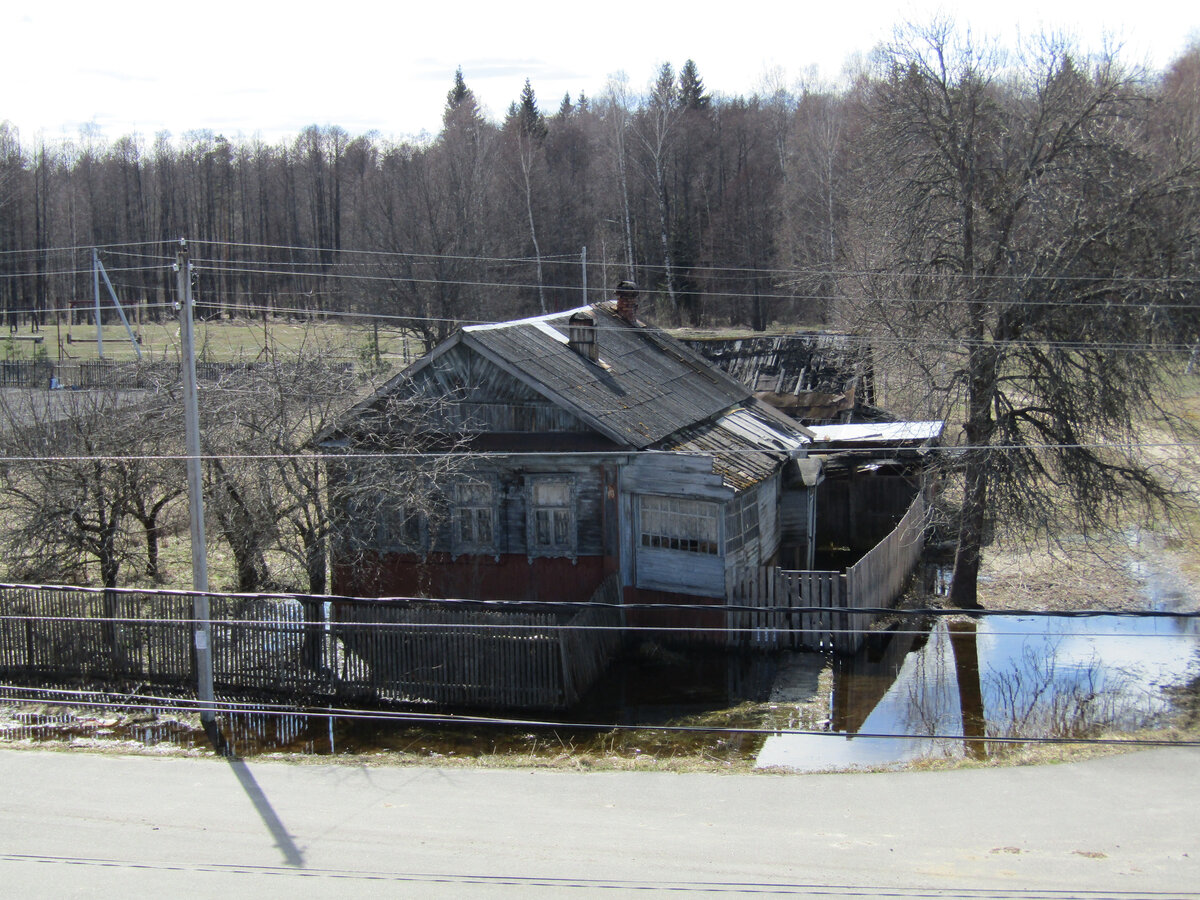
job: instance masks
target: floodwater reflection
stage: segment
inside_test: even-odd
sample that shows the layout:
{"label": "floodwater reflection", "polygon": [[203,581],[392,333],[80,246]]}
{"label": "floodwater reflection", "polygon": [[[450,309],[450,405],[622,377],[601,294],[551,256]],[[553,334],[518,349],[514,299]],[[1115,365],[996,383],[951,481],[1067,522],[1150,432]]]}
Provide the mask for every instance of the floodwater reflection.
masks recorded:
{"label": "floodwater reflection", "polygon": [[[1080,617],[1032,616],[939,619],[932,627],[913,620],[891,632],[873,633],[858,656],[833,662],[833,679],[819,678],[824,658],[733,655],[717,650],[681,652],[633,650],[616,663],[579,706],[555,717],[557,724],[396,721],[384,712],[356,718],[279,710],[221,715],[222,749],[236,758],[269,752],[312,755],[402,753],[426,758],[559,757],[689,758],[809,771],[886,766],[926,757],[983,757],[1004,749],[999,739],[1094,736],[1162,725],[1173,713],[1168,689],[1200,679],[1200,619],[1105,616]],[[154,715],[76,715],[18,711],[0,721],[0,740],[132,741],[147,746],[164,743],[201,752],[212,745],[193,724]],[[829,733],[761,735],[763,725],[803,730],[827,715]],[[538,719],[537,713],[517,714],[514,719]]]}
{"label": "floodwater reflection", "polygon": [[1087,737],[1110,731],[1128,732],[1165,723],[1172,708],[1164,689],[1188,683],[1200,675],[1198,620],[1179,618],[1139,618],[1110,615],[1090,617],[1031,616],[939,621],[927,635],[899,634],[883,637],[835,670],[831,731],[842,736],[777,734],[766,739],[756,765],[806,771],[881,766],[930,757],[983,757],[999,749],[997,738]]}

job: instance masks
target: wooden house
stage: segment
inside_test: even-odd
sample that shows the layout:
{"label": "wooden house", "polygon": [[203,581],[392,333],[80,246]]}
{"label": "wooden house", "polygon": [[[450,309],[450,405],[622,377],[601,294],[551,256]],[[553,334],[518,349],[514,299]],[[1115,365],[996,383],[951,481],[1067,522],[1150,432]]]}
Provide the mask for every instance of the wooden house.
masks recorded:
{"label": "wooden house", "polygon": [[450,451],[461,461],[437,486],[445,512],[435,521],[418,521],[395,509],[391,514],[403,527],[381,528],[386,503],[367,514],[341,508],[347,532],[365,535],[353,553],[334,547],[333,590],[342,595],[586,602],[607,579],[617,579],[623,603],[663,604],[662,608],[626,618],[665,627],[720,626],[720,615],[698,615],[695,606],[725,602],[728,576],[739,567],[774,565],[782,555],[811,557],[813,496],[820,469],[807,459],[810,431],[754,397],[751,390],[672,337],[635,319],[636,304],[624,298],[525,320],[464,327],[356,407],[336,431],[322,436],[322,446],[332,454],[381,445],[377,412],[394,396],[429,399],[444,432],[458,436]]}

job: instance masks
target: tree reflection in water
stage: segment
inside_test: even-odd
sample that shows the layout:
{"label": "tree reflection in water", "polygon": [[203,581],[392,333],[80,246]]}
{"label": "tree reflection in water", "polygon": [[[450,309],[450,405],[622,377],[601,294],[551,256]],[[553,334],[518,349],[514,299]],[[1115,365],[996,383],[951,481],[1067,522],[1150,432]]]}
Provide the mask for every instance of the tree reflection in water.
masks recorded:
{"label": "tree reflection in water", "polygon": [[1164,725],[1175,713],[1169,698],[1173,690],[1200,677],[1200,618],[1143,618],[1106,615],[1090,617],[1026,616],[940,619],[924,637],[905,630],[872,636],[861,655],[835,667],[831,735],[777,735],[766,739],[757,764],[808,771],[889,765],[921,758],[958,757],[981,758],[1021,747],[998,740],[1111,736]]}

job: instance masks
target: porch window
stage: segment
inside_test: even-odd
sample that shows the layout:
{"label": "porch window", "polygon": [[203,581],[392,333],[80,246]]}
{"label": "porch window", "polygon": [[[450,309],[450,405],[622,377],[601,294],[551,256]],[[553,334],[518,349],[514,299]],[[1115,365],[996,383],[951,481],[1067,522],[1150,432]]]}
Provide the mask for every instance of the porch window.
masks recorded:
{"label": "porch window", "polygon": [[719,555],[718,505],[710,502],[688,500],[643,494],[640,505],[640,545],[645,548],[670,550],[709,555]]}
{"label": "porch window", "polygon": [[572,485],[568,478],[535,478],[529,484],[527,529],[528,551],[530,556],[574,556],[576,551],[576,530]]}
{"label": "porch window", "polygon": [[496,553],[496,490],[490,482],[468,482],[455,485],[454,535],[455,553]]}

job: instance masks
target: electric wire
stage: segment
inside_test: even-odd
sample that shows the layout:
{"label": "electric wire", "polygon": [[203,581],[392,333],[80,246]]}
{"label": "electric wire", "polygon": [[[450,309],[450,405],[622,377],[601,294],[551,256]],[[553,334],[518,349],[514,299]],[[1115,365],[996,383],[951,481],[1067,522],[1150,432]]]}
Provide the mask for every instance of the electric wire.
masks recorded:
{"label": "electric wire", "polygon": [[[977,281],[1070,281],[1076,283],[1124,283],[1197,285],[1198,277],[1190,275],[1112,275],[1080,276],[1057,273],[1038,274],[1018,273],[964,273],[911,270],[826,268],[721,266],[687,266],[688,271],[728,274],[734,277],[747,275],[792,278],[811,276],[842,278],[898,277],[962,282]],[[511,257],[291,244],[278,244],[200,239],[189,239],[187,247],[203,247],[279,251],[291,253],[407,259],[524,265],[540,261],[544,263],[580,265],[580,255],[572,253]],[[0,256],[90,253],[93,249],[160,260],[167,266],[174,260],[168,251],[178,246],[177,242],[145,240],[132,242],[2,250]],[[664,264],[646,263],[637,268],[653,272],[665,272],[667,268]],[[164,248],[158,252],[142,251],[136,254],[123,248]],[[196,257],[221,264],[221,258]],[[332,265],[328,262],[316,261],[305,265]],[[589,266],[601,266],[593,261]]]}
{"label": "electric wire", "polygon": [[[976,741],[1001,745],[1044,745],[1159,747],[1200,747],[1198,739],[1139,737],[1111,738],[1098,737],[977,735],[962,733],[849,732],[781,727],[752,727],[732,725],[688,725],[653,723],[610,723],[427,712],[319,705],[301,706],[219,699],[210,703],[190,698],[18,686],[0,683],[0,691],[7,702],[41,703],[50,706],[120,709],[150,708],[166,712],[211,713],[222,715],[244,714],[417,724],[488,726],[588,731],[653,732],[668,734],[724,734],[761,737],[788,736],[875,740],[942,741],[954,742]],[[9,692],[15,690],[31,690],[30,694],[14,696]],[[86,699],[98,694],[109,699],[90,701]],[[37,693],[50,695],[49,699],[37,698]]]}
{"label": "electric wire", "polygon": [[[319,261],[308,263],[265,261],[254,261],[251,269],[227,260],[200,258],[198,265],[210,271],[229,273],[375,281],[448,284],[462,286],[504,289],[547,289],[570,293],[582,289],[576,285],[516,284],[506,281],[459,280],[439,278],[417,279],[410,275],[390,274],[385,275],[341,274],[328,271],[330,264]],[[1015,275],[959,275],[951,273],[891,273],[903,277],[945,278],[960,282],[997,280],[1094,282],[1104,284],[1172,284],[1195,285],[1196,279],[1189,276],[1096,276],[1068,277],[1060,274],[1041,276]],[[419,257],[423,254],[408,254],[396,251],[378,251],[268,245],[267,249],[318,253],[356,254],[382,256]],[[834,273],[818,270],[758,270],[732,269],[739,273],[754,271],[770,273],[789,271],[795,278],[813,274],[842,277],[875,277],[882,273],[841,271]],[[975,303],[984,298],[957,298],[875,298],[872,302],[935,304]],[[755,299],[839,301],[853,299],[845,295],[823,295],[765,294],[758,292]],[[524,265],[533,262],[535,258],[448,257],[482,263]],[[44,275],[88,274],[91,268],[45,273],[30,271],[19,273],[0,273],[0,278],[38,277]],[[1063,301],[1040,301],[1029,298],[1020,298],[1011,302],[1024,307],[1061,306]],[[747,298],[745,292],[708,291],[700,292],[710,299]],[[1198,303],[1154,303],[1154,309],[1195,309]],[[166,268],[165,260],[163,266],[119,269],[113,271],[141,271]],[[297,266],[318,266],[323,270],[315,273],[296,270]],[[258,245],[208,242],[215,246],[254,247]],[[987,298],[988,303],[1004,302],[993,298]],[[432,258],[441,258],[434,254],[427,254]]]}

